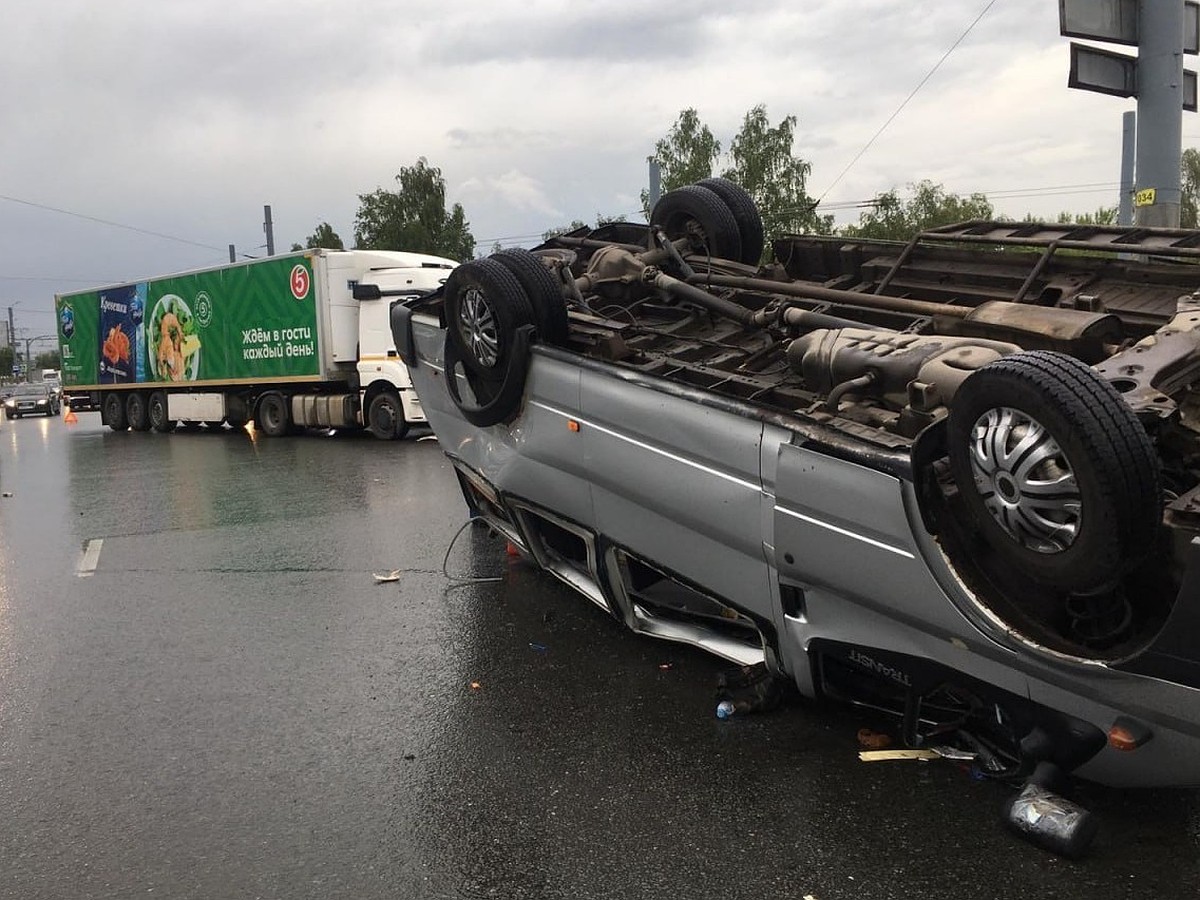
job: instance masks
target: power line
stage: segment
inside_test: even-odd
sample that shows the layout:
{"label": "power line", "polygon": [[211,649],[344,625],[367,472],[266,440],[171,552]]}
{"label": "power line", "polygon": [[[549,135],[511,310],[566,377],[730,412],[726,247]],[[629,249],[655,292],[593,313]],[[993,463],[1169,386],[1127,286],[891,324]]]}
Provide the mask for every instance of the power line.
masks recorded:
{"label": "power line", "polygon": [[194,246],[217,251],[224,249],[219,247],[164,233],[129,225],[36,202],[0,194],[0,199],[5,201],[53,212],[88,221]]}
{"label": "power line", "polygon": [[899,105],[858,153],[852,159],[818,199],[818,204],[836,186],[845,175],[870,148],[891,123],[924,86],[951,54],[968,35],[992,7],[997,0],[990,0],[984,8],[903,101]]}

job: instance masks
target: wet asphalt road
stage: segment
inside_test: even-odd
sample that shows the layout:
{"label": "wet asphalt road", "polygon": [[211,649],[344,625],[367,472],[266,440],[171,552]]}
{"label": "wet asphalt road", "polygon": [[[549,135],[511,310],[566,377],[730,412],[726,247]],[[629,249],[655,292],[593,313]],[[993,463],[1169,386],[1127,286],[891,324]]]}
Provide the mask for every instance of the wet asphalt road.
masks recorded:
{"label": "wet asphalt road", "polygon": [[[713,717],[713,683],[723,664],[686,648],[633,636],[549,577],[506,558],[502,543],[469,527],[450,553],[451,574],[502,575],[501,583],[454,586],[442,574],[443,555],[466,515],[448,464],[433,440],[383,444],[364,437],[255,440],[245,433],[112,434],[84,413],[78,425],[34,419],[0,423],[0,516],[0,898],[365,898],[447,897],[799,897],[834,898],[1189,897],[1200,893],[1200,794],[1184,791],[1122,793],[1086,786],[1079,795],[1105,822],[1088,860],[1061,861],[1010,837],[997,822],[1006,787],[976,781],[948,763],[858,763],[855,732],[875,722],[854,710],[794,704],[774,714],[722,723]],[[86,542],[103,540],[94,575],[77,575]],[[396,570],[400,581],[376,585],[371,573]]]}

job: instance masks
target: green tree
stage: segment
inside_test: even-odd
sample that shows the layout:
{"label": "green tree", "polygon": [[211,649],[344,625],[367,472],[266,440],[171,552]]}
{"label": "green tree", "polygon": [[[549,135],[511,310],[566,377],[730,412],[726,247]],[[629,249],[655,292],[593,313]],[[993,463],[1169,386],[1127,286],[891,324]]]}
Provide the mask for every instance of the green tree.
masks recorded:
{"label": "green tree", "polygon": [[[666,136],[656,142],[654,154],[647,158],[649,162],[657,162],[660,170],[662,193],[711,176],[721,153],[721,146],[707,125],[701,122],[697,111],[690,107],[681,111],[678,118]],[[648,189],[641,192],[643,210],[648,218],[650,210],[650,197]]]}
{"label": "green tree", "polygon": [[729,155],[730,166],[721,174],[726,178],[738,184],[752,196],[763,220],[764,232],[769,236],[785,233],[829,233],[832,229],[834,217],[817,215],[817,201],[809,196],[806,189],[806,181],[811,172],[811,163],[796,157],[792,153],[797,120],[795,116],[785,117],[776,127],[770,125],[765,105],[759,104],[747,112],[740,130],[731,143]]}
{"label": "green tree", "polygon": [[1200,228],[1200,151],[1195,148],[1188,148],[1181,152],[1181,200],[1180,223],[1182,228]]}
{"label": "green tree", "polygon": [[[693,108],[683,110],[667,135],[656,143],[651,160],[659,163],[663,193],[712,176],[722,161],[721,175],[743,187],[752,197],[758,209],[768,238],[779,233],[801,231],[827,233],[833,229],[833,217],[817,215],[817,202],[807,194],[806,183],[811,171],[811,163],[792,155],[797,121],[796,116],[788,116],[772,127],[764,104],[759,104],[748,111],[737,134],[733,137],[728,154],[722,156],[721,145]],[[650,216],[649,193],[644,191],[642,197],[644,213]]]}
{"label": "green tree", "polygon": [[34,358],[33,369],[61,369],[61,356],[58,350],[39,352]]}
{"label": "green tree", "polygon": [[303,246],[297,243],[293,243],[291,249],[295,251],[320,248],[344,251],[345,247],[342,239],[328,222],[321,222],[307,239]]}
{"label": "green tree", "polygon": [[991,219],[994,215],[993,207],[983,193],[973,193],[966,197],[946,192],[943,186],[927,179],[918,183],[907,185],[913,196],[903,201],[894,189],[876,196],[872,202],[872,209],[861,213],[859,224],[844,226],[839,232],[848,237],[907,241],[920,231],[939,226],[975,219]]}
{"label": "green tree", "polygon": [[[1115,206],[1111,207],[1100,207],[1092,213],[1072,213],[1068,211],[1061,212],[1057,218],[1057,224],[1100,225],[1116,225],[1119,209]],[[1032,217],[1027,217],[1026,221],[1033,221]]]}
{"label": "green tree", "polygon": [[368,194],[359,195],[360,206],[355,218],[355,243],[359,249],[393,249],[439,255],[462,261],[473,258],[475,245],[462,205],[456,204],[447,212],[445,185],[440,168],[430,166],[422,156],[415,165],[401,168],[395,179],[399,186],[398,190],[390,191],[379,188]]}

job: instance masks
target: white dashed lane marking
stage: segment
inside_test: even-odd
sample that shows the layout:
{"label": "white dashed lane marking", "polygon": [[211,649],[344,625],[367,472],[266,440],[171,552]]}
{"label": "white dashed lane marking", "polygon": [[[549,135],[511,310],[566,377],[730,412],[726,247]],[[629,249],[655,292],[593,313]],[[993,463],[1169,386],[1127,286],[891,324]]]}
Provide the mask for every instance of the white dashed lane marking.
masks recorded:
{"label": "white dashed lane marking", "polygon": [[96,539],[88,542],[79,565],[77,572],[78,577],[88,577],[93,575],[97,566],[103,542],[103,539]]}

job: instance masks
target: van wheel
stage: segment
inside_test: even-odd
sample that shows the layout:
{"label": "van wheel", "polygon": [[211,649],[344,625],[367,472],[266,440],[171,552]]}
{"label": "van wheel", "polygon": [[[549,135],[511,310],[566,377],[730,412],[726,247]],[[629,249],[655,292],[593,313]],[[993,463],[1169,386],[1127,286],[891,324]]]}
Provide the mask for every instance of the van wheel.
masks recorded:
{"label": "van wheel", "polygon": [[404,416],[400,397],[393,391],[383,391],[374,397],[369,405],[368,416],[369,430],[377,438],[383,440],[395,440],[403,438],[407,433],[409,426]]}
{"label": "van wheel", "polygon": [[661,227],[669,240],[687,239],[691,252],[728,260],[740,261],[742,257],[742,242],[737,222],[730,209],[715,192],[706,187],[688,185],[664,194],[655,205],[651,213],[650,225]]}
{"label": "van wheel", "polygon": [[490,258],[504,266],[517,278],[530,302],[539,339],[546,343],[560,346],[566,343],[569,330],[569,323],[562,285],[552,272],[530,251],[517,248],[508,248],[493,254]]}
{"label": "van wheel", "polygon": [[161,391],[155,391],[150,394],[147,403],[148,414],[151,428],[156,432],[165,433],[172,431],[176,427],[176,422],[168,418],[168,407],[166,394]]}
{"label": "van wheel", "polygon": [[128,427],[125,404],[122,395],[113,391],[103,396],[102,411],[103,419],[113,431],[125,431]]}
{"label": "van wheel", "polygon": [[126,416],[130,429],[139,432],[144,432],[150,430],[150,422],[148,414],[145,395],[140,392],[130,392],[126,399]]}
{"label": "van wheel", "polygon": [[516,329],[535,321],[530,302],[517,278],[503,265],[489,258],[467,262],[454,269],[447,280],[445,288],[445,315],[448,341],[453,344],[464,366],[475,375],[494,381],[502,381],[508,368]]}
{"label": "van wheel", "polygon": [[1059,353],[1037,351],[1015,354],[986,365],[968,377],[954,397],[949,416],[947,437],[951,472],[977,530],[1003,563],[1022,570],[1043,584],[1079,593],[1111,584],[1143,559],[1153,546],[1161,520],[1162,506],[1158,459],[1143,426],[1113,387],[1084,363]]}
{"label": "van wheel", "polygon": [[273,392],[265,394],[260,400],[257,419],[258,426],[268,437],[281,437],[287,434],[290,425],[286,398],[281,394]]}
{"label": "van wheel", "polygon": [[701,180],[695,184],[710,190],[718,196],[730,210],[737,225],[741,242],[741,261],[748,265],[759,266],[764,246],[764,228],[761,217],[752,197],[740,186],[725,178],[715,177]]}

